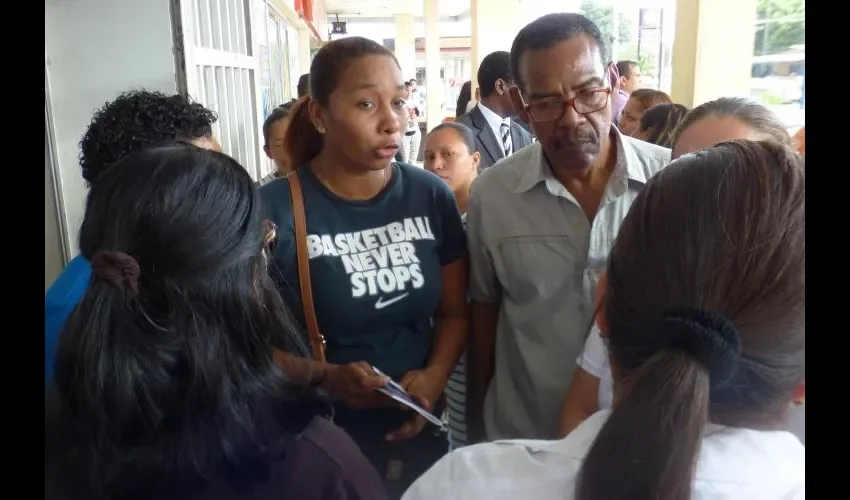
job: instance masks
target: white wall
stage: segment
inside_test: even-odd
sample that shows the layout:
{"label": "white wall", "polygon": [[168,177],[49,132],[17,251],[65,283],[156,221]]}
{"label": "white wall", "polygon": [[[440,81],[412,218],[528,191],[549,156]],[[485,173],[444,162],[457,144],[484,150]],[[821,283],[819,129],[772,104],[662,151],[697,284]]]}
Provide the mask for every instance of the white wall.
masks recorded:
{"label": "white wall", "polygon": [[65,262],[61,238],[62,233],[56,201],[56,193],[54,189],[54,184],[51,154],[48,135],[46,130],[45,137],[45,291],[64,268]]}
{"label": "white wall", "polygon": [[68,231],[66,238],[71,254],[77,253],[77,236],[83,213],[87,189],[81,176],[78,161],[78,143],[91,119],[93,111],[124,91],[141,88],[177,93],[169,0],[45,0],[45,59],[49,81],[59,179]]}

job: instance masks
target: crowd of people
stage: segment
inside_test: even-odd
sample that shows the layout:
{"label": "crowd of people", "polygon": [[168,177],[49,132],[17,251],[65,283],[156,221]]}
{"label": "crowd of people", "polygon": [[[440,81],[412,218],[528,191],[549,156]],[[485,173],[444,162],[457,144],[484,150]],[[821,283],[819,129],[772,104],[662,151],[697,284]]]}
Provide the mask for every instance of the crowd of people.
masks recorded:
{"label": "crowd of people", "polygon": [[[274,110],[263,125],[264,151],[277,167],[276,175],[258,184],[222,150],[212,132],[216,114],[184,97],[144,91],[125,93],[96,112],[80,146],[80,164],[90,189],[79,239],[80,252],[45,294],[46,498],[67,500],[164,499],[582,499],[804,499],[805,495],[805,437],[790,423],[805,403],[805,148],[768,109],[747,99],[723,97],[688,110],[660,91],[641,89],[636,64],[605,62],[606,42],[596,24],[578,14],[549,14],[523,27],[508,52],[489,53],[480,65],[476,98],[468,87],[459,116],[432,129],[424,139],[424,169],[410,164],[412,129],[419,107],[393,53],[374,41],[353,36],[328,43],[316,53],[296,99]],[[392,380],[418,405],[445,422],[438,426],[385,394]]]}

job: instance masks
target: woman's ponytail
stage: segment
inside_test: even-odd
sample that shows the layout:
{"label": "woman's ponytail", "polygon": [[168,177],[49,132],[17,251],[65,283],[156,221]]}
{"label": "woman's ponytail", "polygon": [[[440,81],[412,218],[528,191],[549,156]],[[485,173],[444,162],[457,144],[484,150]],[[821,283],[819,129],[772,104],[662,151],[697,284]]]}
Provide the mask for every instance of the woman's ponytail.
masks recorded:
{"label": "woman's ponytail", "polygon": [[[687,309],[674,309],[667,313],[661,322],[658,349],[642,364],[627,372],[616,388],[614,407],[583,463],[576,492],[579,500],[660,499],[688,500],[691,496],[693,477],[703,433],[709,414],[710,394],[729,380],[737,365],[740,349],[737,332],[727,319],[710,311]],[[618,349],[630,349],[627,345],[618,344],[615,335],[608,347],[616,364]]]}
{"label": "woman's ponytail", "polygon": [[[306,96],[299,99],[291,108],[289,122],[286,128],[284,139],[284,150],[286,154],[289,168],[294,169],[308,162],[317,156],[322,148],[323,138],[312,122],[309,115],[309,104],[311,100],[311,96]],[[278,175],[284,175],[289,172],[278,172]]]}

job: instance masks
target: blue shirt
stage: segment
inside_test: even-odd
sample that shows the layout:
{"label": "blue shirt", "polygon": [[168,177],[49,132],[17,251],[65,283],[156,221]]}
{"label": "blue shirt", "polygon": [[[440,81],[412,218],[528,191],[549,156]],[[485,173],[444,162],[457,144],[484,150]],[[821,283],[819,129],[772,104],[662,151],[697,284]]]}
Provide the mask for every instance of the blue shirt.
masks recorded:
{"label": "blue shirt", "polygon": [[[395,162],[392,177],[384,190],[371,200],[355,201],[342,199],[326,189],[309,168],[301,167],[298,171],[304,198],[312,291],[319,328],[327,340],[327,361],[336,364],[365,361],[397,380],[409,371],[424,368],[433,342],[434,317],[442,294],[442,267],[464,256],[466,248],[464,228],[453,193],[438,177],[422,169]],[[259,189],[269,217],[279,226],[274,256],[281,294],[297,319],[304,325],[304,317],[300,295],[293,222],[288,179],[280,178]],[[344,415],[345,409],[337,412],[337,422],[346,427]],[[408,416],[399,411],[401,421]]]}
{"label": "blue shirt", "polygon": [[54,364],[60,336],[66,321],[88,288],[92,271],[90,265],[86,259],[79,255],[71,260],[45,294],[45,384],[49,386],[52,381]]}

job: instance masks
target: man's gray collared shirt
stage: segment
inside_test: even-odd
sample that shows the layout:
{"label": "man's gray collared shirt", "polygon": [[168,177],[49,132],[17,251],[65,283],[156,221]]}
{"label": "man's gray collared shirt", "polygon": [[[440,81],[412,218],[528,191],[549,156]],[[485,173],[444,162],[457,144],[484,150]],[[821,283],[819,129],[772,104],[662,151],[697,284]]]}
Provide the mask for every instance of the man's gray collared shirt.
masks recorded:
{"label": "man's gray collared shirt", "polygon": [[528,438],[557,438],[563,402],[592,320],[596,283],[604,267],[623,218],[646,181],[670,162],[670,150],[623,136],[612,127],[617,141],[617,161],[598,212],[591,223],[573,196],[551,173],[539,143],[532,144],[484,171],[472,187],[468,213],[468,231],[471,273],[470,283],[472,299],[478,302],[501,304],[496,337],[494,374],[485,399],[485,427],[489,439]]}

